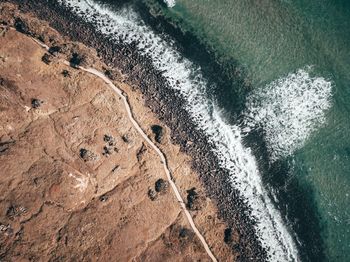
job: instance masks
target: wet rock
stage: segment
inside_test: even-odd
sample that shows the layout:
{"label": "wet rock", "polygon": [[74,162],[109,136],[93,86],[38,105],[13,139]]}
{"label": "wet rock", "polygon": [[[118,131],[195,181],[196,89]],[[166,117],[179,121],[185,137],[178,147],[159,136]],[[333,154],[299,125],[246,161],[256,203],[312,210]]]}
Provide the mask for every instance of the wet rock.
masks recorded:
{"label": "wet rock", "polygon": [[148,197],[153,201],[156,200],[157,196],[157,194],[153,189],[149,189],[147,195],[148,193]]}
{"label": "wet rock", "polygon": [[166,193],[167,189],[168,189],[169,183],[163,179],[158,179],[155,183],[155,190],[157,193],[161,193],[162,194]]}
{"label": "wet rock", "polygon": [[228,244],[232,242],[232,228],[226,228],[224,231],[224,242]]}
{"label": "wet rock", "polygon": [[94,153],[84,148],[81,148],[79,152],[80,157],[86,162],[89,161],[93,161],[97,159],[97,155]]}
{"label": "wet rock", "polygon": [[40,99],[33,98],[31,101],[32,108],[34,108],[35,109],[40,107],[43,102],[44,101],[38,100]]}
{"label": "wet rock", "polygon": [[190,190],[187,190],[187,208],[194,211],[195,210],[201,210],[203,206],[205,199],[202,197],[197,193],[195,188],[191,188]]}
{"label": "wet rock", "polygon": [[153,125],[152,124],[151,129],[154,135],[154,139],[155,139],[157,143],[162,143],[163,141],[164,132],[162,127],[158,125]]}
{"label": "wet rock", "polygon": [[237,243],[233,245],[232,248],[234,251],[238,253],[239,252],[241,252],[241,248],[239,244]]}
{"label": "wet rock", "polygon": [[46,52],[42,58],[42,60],[45,64],[49,65],[52,61],[52,56],[49,54],[47,53]]}

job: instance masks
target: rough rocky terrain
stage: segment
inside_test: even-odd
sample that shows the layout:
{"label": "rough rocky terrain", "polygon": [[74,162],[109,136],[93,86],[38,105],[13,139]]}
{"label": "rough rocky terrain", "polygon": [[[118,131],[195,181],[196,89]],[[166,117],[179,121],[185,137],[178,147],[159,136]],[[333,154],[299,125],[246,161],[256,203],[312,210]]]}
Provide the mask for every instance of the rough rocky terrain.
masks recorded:
{"label": "rough rocky terrain", "polygon": [[[74,68],[76,64],[93,67],[105,72],[125,93],[131,105],[135,118],[147,134],[165,153],[175,181],[182,194],[199,230],[204,236],[217,258],[223,261],[234,260],[240,253],[232,251],[232,243],[239,242],[238,237],[218,216],[218,212],[212,201],[208,198],[196,172],[192,168],[192,158],[181,151],[179,146],[172,142],[170,129],[145,105],[145,99],[138,90],[123,81],[124,77],[118,70],[106,66],[98,58],[95,51],[79,43],[71,42],[42,21],[29,14],[21,13],[12,4],[1,3],[0,8],[0,209],[0,261],[196,261],[209,261],[208,256],[192,230],[168,184],[159,158],[136,131],[129,120],[122,102],[101,79]],[[51,47],[50,52],[46,52],[31,37],[37,38]],[[60,59],[71,60],[71,66],[60,64]]]}

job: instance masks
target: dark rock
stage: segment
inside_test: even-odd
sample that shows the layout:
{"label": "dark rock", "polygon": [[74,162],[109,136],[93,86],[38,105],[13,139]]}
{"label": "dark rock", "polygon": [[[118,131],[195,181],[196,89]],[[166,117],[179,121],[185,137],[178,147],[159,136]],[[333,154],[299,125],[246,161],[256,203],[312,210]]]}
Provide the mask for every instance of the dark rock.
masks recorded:
{"label": "dark rock", "polygon": [[224,231],[224,242],[227,243],[227,244],[232,242],[232,228],[226,228]]}
{"label": "dark rock", "polygon": [[35,109],[40,107],[43,102],[44,101],[38,100],[40,99],[33,98],[31,101],[32,108],[36,108]]}
{"label": "dark rock", "polygon": [[62,48],[59,46],[53,46],[49,48],[48,52],[52,55],[57,56],[60,52]]}
{"label": "dark rock", "polygon": [[162,143],[164,134],[163,128],[161,126],[157,125],[152,125],[151,128],[152,132],[154,133],[155,137],[154,137],[157,143]]}
{"label": "dark rock", "polygon": [[155,183],[155,191],[158,193],[164,193],[162,194],[166,193],[166,192],[168,188],[169,183],[163,179],[158,179]]}
{"label": "dark rock", "polygon": [[69,71],[68,70],[64,70],[63,69],[62,74],[64,77],[69,77],[70,75]]}
{"label": "dark rock", "polygon": [[69,61],[71,65],[71,66],[76,68],[80,66],[83,66],[86,61],[86,59],[87,59],[85,55],[82,55],[78,53],[74,52],[71,57]]}
{"label": "dark rock", "polygon": [[13,140],[8,140],[10,141],[0,142],[0,155],[4,153],[9,149],[11,145],[15,143],[15,141]]}
{"label": "dark rock", "polygon": [[102,202],[106,202],[108,200],[108,196],[107,195],[103,195],[99,197],[99,200]]}
{"label": "dark rock", "polygon": [[198,193],[195,190],[197,189],[193,188],[189,189],[191,190],[187,190],[187,208],[191,210],[198,210],[202,209],[204,200],[202,196],[201,198]]}
{"label": "dark rock", "polygon": [[191,235],[191,231],[188,229],[184,227],[180,229],[179,232],[179,237],[182,238],[186,238],[190,236]]}
{"label": "dark rock", "polygon": [[157,194],[153,189],[149,189],[148,192],[148,196],[152,201],[156,200],[157,196]]}
{"label": "dark rock", "polygon": [[103,140],[105,142],[113,142],[114,140],[112,136],[108,135],[104,135]]}
{"label": "dark rock", "polygon": [[130,141],[130,140],[127,135],[123,135],[122,138],[122,139],[125,143],[129,143]]}
{"label": "dark rock", "polygon": [[108,145],[109,146],[111,147],[115,145],[115,141],[113,137],[109,135],[104,135],[104,139],[103,137],[104,143],[105,141]]}
{"label": "dark rock", "polygon": [[104,145],[102,155],[107,156],[111,155],[112,153],[111,149],[109,147],[105,146]]}
{"label": "dark rock", "polygon": [[142,145],[138,150],[136,154],[136,155],[138,162],[142,162],[140,161],[142,160],[144,155],[147,150],[147,149],[144,144],[143,142]]}
{"label": "dark rock", "polygon": [[114,167],[113,168],[111,171],[114,172],[119,168],[119,165],[117,165]]}
{"label": "dark rock", "polygon": [[89,151],[83,148],[81,149],[80,150],[80,157],[84,159],[85,155],[86,156],[88,152]]}
{"label": "dark rock", "polygon": [[108,78],[112,80],[116,80],[116,77],[114,73],[110,70],[106,70],[105,73],[105,74]]}
{"label": "dark rock", "polygon": [[49,65],[52,61],[52,56],[49,54],[47,53],[46,52],[42,58],[42,60],[45,64]]}
{"label": "dark rock", "polygon": [[237,243],[232,246],[232,247],[235,252],[240,252],[241,250],[241,248],[239,244]]}
{"label": "dark rock", "polygon": [[7,210],[6,215],[9,219],[13,220],[16,217],[21,216],[24,212],[25,214],[27,210],[23,206],[11,205]]}
{"label": "dark rock", "polygon": [[81,148],[79,152],[80,157],[86,162],[88,161],[92,161],[97,159],[97,155],[90,151],[84,148]]}
{"label": "dark rock", "polygon": [[115,145],[114,138],[112,136],[108,135],[105,134],[103,138],[104,142],[108,143],[103,147],[103,153],[101,153],[105,156],[108,156],[114,152],[118,152],[118,150],[115,146],[113,149],[114,143]]}
{"label": "dark rock", "polygon": [[20,18],[16,18],[14,25],[17,31],[18,31],[22,33],[28,34],[30,31],[28,26],[27,23]]}

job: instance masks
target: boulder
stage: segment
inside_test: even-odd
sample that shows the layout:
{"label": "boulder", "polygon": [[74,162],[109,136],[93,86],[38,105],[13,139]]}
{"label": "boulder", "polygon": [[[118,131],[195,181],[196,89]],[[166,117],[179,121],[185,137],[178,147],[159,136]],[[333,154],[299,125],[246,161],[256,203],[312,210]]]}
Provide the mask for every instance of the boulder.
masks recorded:
{"label": "boulder", "polygon": [[33,98],[31,101],[32,108],[34,108],[35,109],[40,107],[43,102],[44,101],[38,100],[40,99]]}
{"label": "boulder", "polygon": [[163,179],[159,178],[161,179],[158,179],[155,183],[155,191],[158,193],[162,193],[162,194],[166,193],[166,192],[168,188],[169,183]]}
{"label": "boulder", "polygon": [[154,135],[154,138],[157,143],[161,143],[163,142],[164,132],[163,128],[161,126],[157,125],[153,125],[152,124],[151,129]]}

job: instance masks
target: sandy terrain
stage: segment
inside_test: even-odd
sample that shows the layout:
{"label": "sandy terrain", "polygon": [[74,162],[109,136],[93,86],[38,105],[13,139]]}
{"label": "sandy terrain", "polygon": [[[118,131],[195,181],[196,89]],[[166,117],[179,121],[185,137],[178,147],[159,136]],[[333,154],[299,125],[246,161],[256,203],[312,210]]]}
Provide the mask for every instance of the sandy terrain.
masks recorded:
{"label": "sandy terrain", "polygon": [[[192,230],[168,182],[158,155],[143,139],[129,120],[122,101],[101,79],[88,73],[62,64],[59,59],[83,58],[81,62],[107,72],[117,86],[124,91],[129,101],[135,118],[141,127],[166,155],[172,175],[200,232],[204,236],[215,256],[221,261],[234,260],[235,256],[224,240],[225,225],[217,216],[215,205],[206,196],[197,175],[191,168],[191,158],[180,151],[179,146],[170,143],[170,132],[144,104],[143,96],[135,89],[123,82],[123,76],[115,70],[103,65],[96,56],[94,51],[77,43],[71,43],[41,21],[27,15],[15,13],[1,5],[0,49],[0,259],[6,261],[90,260],[117,261],[209,261],[210,259]],[[13,24],[21,31],[15,16],[27,21],[19,25],[32,27],[33,35],[51,46],[59,46],[63,49],[50,55],[27,35],[11,29]],[[226,242],[235,241],[226,237]]]}

